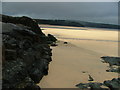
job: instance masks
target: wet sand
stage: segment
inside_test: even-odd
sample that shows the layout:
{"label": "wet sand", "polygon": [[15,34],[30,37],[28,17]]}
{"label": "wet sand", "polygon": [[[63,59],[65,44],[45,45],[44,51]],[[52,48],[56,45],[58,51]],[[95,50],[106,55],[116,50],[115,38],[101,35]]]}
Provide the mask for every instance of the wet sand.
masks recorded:
{"label": "wet sand", "polygon": [[[89,82],[88,79],[88,74],[90,74],[94,79],[93,83],[94,82],[102,82],[105,80],[109,80],[113,78],[118,77],[118,75],[117,73],[107,72],[106,71],[108,68],[108,64],[105,64],[101,62],[100,57],[103,56],[118,56],[118,31],[114,30],[103,29],[91,28],[86,28],[80,27],[82,28],[75,27],[59,26],[45,25],[41,25],[42,29],[44,29],[43,32],[47,35],[48,33],[52,34],[57,37],[58,41],[58,46],[56,47],[51,47],[53,50],[53,54],[52,58],[53,60],[50,64],[49,71],[49,75],[44,77],[39,84],[41,87],[42,88],[76,88],[75,85],[79,83],[84,83]],[[69,44],[63,44],[65,40]]]}

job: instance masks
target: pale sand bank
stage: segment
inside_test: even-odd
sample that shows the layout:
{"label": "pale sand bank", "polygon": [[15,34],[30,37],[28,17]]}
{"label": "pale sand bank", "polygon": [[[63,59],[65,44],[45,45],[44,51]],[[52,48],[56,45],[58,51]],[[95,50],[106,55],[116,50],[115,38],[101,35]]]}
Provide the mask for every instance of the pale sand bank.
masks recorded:
{"label": "pale sand bank", "polygon": [[[84,82],[88,82],[88,74],[89,74],[94,78],[95,82],[102,82],[105,80],[111,79],[115,77],[118,77],[118,74],[114,73],[106,72],[106,69],[108,69],[108,65],[103,63],[100,61],[100,57],[105,55],[112,56],[117,56],[118,54],[118,43],[116,42],[118,39],[118,32],[116,31],[99,30],[101,29],[96,30],[91,28],[90,29],[88,28],[85,30],[75,30],[69,29],[53,28],[51,28],[55,26],[51,26],[49,29],[49,25],[47,26],[42,25],[41,27],[45,27],[43,31],[46,34],[50,33],[54,35],[60,40],[57,47],[52,47],[53,49],[53,57],[52,55],[53,60],[50,64],[49,73],[49,75],[43,78],[39,85],[42,87],[40,88],[76,88],[75,85],[81,82],[84,83]],[[63,41],[67,41],[68,43],[67,45],[63,44]],[[84,70],[87,73],[83,73]],[[70,27],[64,27],[67,28],[72,28]]]}

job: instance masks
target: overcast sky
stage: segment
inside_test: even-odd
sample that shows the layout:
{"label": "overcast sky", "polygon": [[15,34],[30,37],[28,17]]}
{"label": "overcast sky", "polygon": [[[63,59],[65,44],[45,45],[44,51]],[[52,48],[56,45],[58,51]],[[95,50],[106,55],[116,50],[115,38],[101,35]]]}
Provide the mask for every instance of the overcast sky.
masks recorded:
{"label": "overcast sky", "polygon": [[116,2],[70,2],[72,3],[68,2],[50,2],[3,2],[2,5],[3,14],[11,15],[16,16],[20,16],[24,15],[29,16],[33,18],[48,19],[57,19],[74,20],[88,21],[97,22],[113,24],[117,24],[118,22],[118,3]]}

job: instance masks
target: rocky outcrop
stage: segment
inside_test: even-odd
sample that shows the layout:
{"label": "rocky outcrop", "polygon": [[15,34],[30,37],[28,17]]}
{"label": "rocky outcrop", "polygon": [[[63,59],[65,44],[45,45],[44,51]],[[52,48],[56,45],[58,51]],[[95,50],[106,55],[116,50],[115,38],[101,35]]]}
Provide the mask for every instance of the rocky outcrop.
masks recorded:
{"label": "rocky outcrop", "polygon": [[[81,88],[79,89],[83,89],[98,90],[120,90],[120,78],[118,74],[118,78],[114,78],[111,80],[106,80],[102,83],[96,82],[82,83],[77,84],[76,87]],[[115,72],[119,74],[120,74],[120,66],[119,68],[120,64],[120,57],[105,56],[101,57],[103,63],[108,63],[109,65],[109,70],[105,70],[111,72]]]}
{"label": "rocky outcrop", "polygon": [[103,83],[96,83],[98,82],[93,83],[92,82],[88,83],[80,83],[75,86],[78,87],[83,90],[104,90],[101,88],[102,84]]}
{"label": "rocky outcrop", "polygon": [[109,90],[120,90],[120,78],[114,78],[111,80],[107,80],[102,83],[111,89]]}
{"label": "rocky outcrop", "polygon": [[47,43],[51,46],[58,46],[58,44],[56,44],[57,39],[52,35],[50,34],[46,35],[48,36],[47,41]]}
{"label": "rocky outcrop", "polygon": [[54,42],[58,41],[57,40],[53,35],[49,34],[48,35],[48,41]]}
{"label": "rocky outcrop", "polygon": [[108,56],[105,56],[101,57],[103,63],[108,63],[109,65],[109,69],[105,71],[109,72],[113,72],[120,73],[120,57],[114,57]]}
{"label": "rocky outcrop", "polygon": [[2,16],[2,22],[9,23],[20,24],[26,26],[31,30],[36,33],[42,35],[43,34],[36,21],[30,18],[25,16],[21,17],[14,17],[3,15]]}
{"label": "rocky outcrop", "polygon": [[[35,21],[28,17],[15,17],[5,16],[4,14],[3,18],[2,25],[3,26],[2,31],[2,37],[3,43],[2,48],[3,46],[2,55],[3,55],[2,62],[3,62],[2,69],[2,78],[3,82],[2,86],[3,90],[6,89],[12,89],[12,90],[20,88],[27,88],[38,90],[41,88],[35,84],[39,83],[43,76],[48,74],[49,64],[52,60],[51,58],[52,54],[52,50],[48,44],[48,43],[50,40],[49,37],[45,36],[40,29]],[[52,42],[54,42],[55,41],[50,41]],[[49,41],[48,40],[49,38]]]}
{"label": "rocky outcrop", "polygon": [[84,83],[80,83],[75,86],[81,88],[79,89],[92,90],[120,90],[120,78],[114,78],[111,80],[107,80],[102,83],[96,82]]}
{"label": "rocky outcrop", "polygon": [[114,66],[112,65],[120,66],[120,57],[116,57],[106,56],[102,56],[104,57],[100,57],[102,58],[102,62],[110,64],[108,65],[110,66]]}

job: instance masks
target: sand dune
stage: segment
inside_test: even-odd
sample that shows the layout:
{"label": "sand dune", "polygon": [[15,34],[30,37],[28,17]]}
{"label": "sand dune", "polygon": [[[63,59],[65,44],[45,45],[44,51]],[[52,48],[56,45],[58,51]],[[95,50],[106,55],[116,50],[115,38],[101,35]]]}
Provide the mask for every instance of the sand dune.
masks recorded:
{"label": "sand dune", "polygon": [[[88,74],[89,74],[94,78],[94,82],[103,82],[104,80],[108,80],[119,76],[117,75],[119,74],[115,73],[106,72],[106,69],[108,69],[107,64],[103,64],[100,60],[100,57],[103,56],[107,55],[110,56],[118,56],[118,31],[112,30],[101,29],[93,28],[84,28],[82,27],[83,30],[79,30],[81,28],[76,27],[72,27],[54,26],[46,25],[42,25],[40,26],[44,28],[43,32],[46,34],[50,33],[54,35],[58,38],[58,46],[56,47],[52,47],[53,49],[53,60],[50,65],[49,71],[49,75],[43,78],[39,85],[43,88],[76,88],[75,85],[79,83],[89,82],[88,79]],[[67,45],[63,44],[64,41],[67,41],[68,43]],[[77,28],[78,30],[77,30],[73,28]]]}

